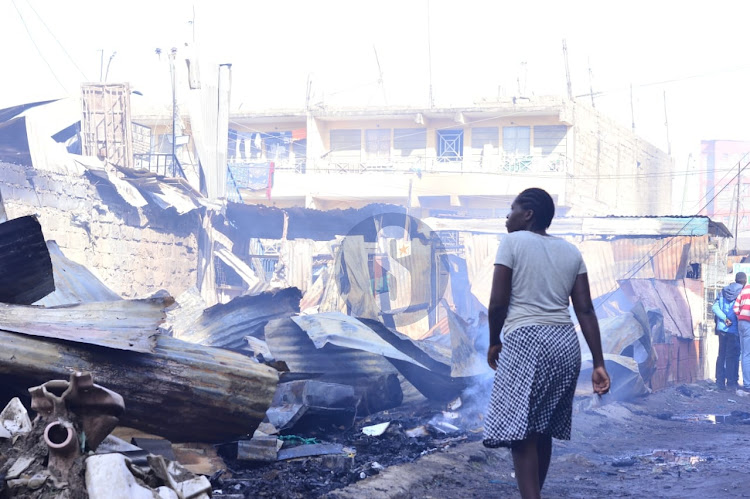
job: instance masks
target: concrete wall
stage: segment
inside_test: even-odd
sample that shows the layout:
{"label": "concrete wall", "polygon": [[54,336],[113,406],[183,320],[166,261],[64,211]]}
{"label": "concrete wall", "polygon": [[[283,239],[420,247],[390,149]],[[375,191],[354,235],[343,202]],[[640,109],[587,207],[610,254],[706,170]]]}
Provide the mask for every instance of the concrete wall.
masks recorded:
{"label": "concrete wall", "polygon": [[9,219],[32,214],[38,215],[46,240],[55,240],[68,258],[87,266],[111,289],[126,298],[142,298],[164,289],[175,296],[196,283],[197,244],[195,234],[199,226],[197,213],[180,216],[147,206],[140,211],[123,202],[107,182],[99,181],[95,186],[85,172],[45,171],[35,170],[31,167],[0,163],[0,189]]}
{"label": "concrete wall", "polygon": [[671,179],[669,175],[674,169],[674,162],[667,154],[641,139],[630,130],[599,114],[592,108],[583,104],[576,104],[574,110],[574,125],[569,133],[573,134],[573,149],[569,173],[570,177],[565,197],[571,207],[570,216],[615,215],[631,216],[668,215],[671,209]]}

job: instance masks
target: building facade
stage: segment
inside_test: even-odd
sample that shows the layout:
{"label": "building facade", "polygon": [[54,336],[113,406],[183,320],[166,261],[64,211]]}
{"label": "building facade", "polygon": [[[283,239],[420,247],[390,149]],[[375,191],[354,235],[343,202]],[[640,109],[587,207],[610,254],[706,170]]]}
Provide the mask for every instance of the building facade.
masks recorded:
{"label": "building facade", "polygon": [[516,99],[469,108],[421,109],[366,108],[360,109],[320,109],[231,115],[229,124],[228,159],[230,168],[229,197],[247,203],[288,207],[295,206],[320,209],[359,207],[372,203],[392,203],[408,207],[412,213],[423,216],[494,217],[505,213],[514,195],[530,185],[545,188],[554,195],[562,213],[578,216],[621,214],[640,216],[668,214],[671,201],[671,186],[652,180],[673,170],[671,157],[586,105],[559,98]]}
{"label": "building facade", "polygon": [[701,199],[706,199],[703,213],[715,220],[723,223],[735,235],[738,249],[745,250],[750,250],[750,220],[744,200],[750,193],[750,177],[742,172],[743,168],[747,165],[750,152],[750,142],[744,141],[712,140],[703,140],[701,144],[701,172],[700,191]]}

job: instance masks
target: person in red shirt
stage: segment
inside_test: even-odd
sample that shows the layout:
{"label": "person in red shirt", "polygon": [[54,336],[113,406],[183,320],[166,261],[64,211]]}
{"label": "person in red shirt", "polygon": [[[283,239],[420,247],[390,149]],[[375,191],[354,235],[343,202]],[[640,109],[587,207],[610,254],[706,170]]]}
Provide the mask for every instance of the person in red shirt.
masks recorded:
{"label": "person in red shirt", "polygon": [[750,392],[750,285],[746,284],[735,301],[733,308],[738,320],[738,328],[741,352],[741,362],[743,378],[743,389]]}

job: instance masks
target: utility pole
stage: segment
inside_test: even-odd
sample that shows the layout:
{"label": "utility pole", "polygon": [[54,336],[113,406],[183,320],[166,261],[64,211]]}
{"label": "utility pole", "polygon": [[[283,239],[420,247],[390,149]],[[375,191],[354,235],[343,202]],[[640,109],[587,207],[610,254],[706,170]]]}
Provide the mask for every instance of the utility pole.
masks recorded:
{"label": "utility pole", "polygon": [[573,96],[571,79],[570,75],[568,59],[568,54],[566,40],[567,39],[563,39],[562,44],[563,51],[564,57],[565,69],[566,73],[567,89],[569,100],[573,101]]}
{"label": "utility pole", "polygon": [[103,82],[103,61],[104,49],[100,49],[100,80],[98,81]]}
{"label": "utility pole", "polygon": [[666,94],[666,90],[664,90],[663,95],[664,106],[665,122],[667,140],[668,154],[670,157],[671,155],[671,143],[669,133],[669,129],[667,111]]}
{"label": "utility pole", "polygon": [[741,184],[740,178],[741,178],[741,161],[742,160],[738,161],[737,190],[735,222],[734,249],[733,254],[737,256],[737,250],[739,234],[739,216],[740,206]]}
{"label": "utility pole", "polygon": [[109,58],[104,77],[104,81],[105,83],[108,79],[108,76],[109,70],[112,60],[116,55],[116,51],[113,51]]}
{"label": "utility pole", "polygon": [[590,58],[589,59],[589,65],[588,69],[589,77],[590,89],[591,103],[593,108],[595,108],[594,96],[592,80],[592,71],[591,67]]}
{"label": "utility pole", "polygon": [[631,116],[632,130],[634,134],[635,132],[634,111],[633,98],[633,87],[631,82],[630,87],[630,98]]}
{"label": "utility pole", "polygon": [[172,156],[171,160],[173,171],[173,176],[175,176],[174,169],[175,169],[176,149],[176,94],[175,61],[177,50],[174,46],[169,55],[171,79],[172,99]]}
{"label": "utility pole", "polygon": [[427,0],[427,17],[428,39],[428,58],[429,80],[429,105],[431,109],[434,108],[433,83],[432,82],[432,69],[431,46],[431,34],[430,11],[430,0]]}
{"label": "utility pole", "polygon": [[373,45],[373,48],[379,75],[378,80],[378,84],[382,92],[384,100],[384,103],[387,107],[387,98],[385,89],[384,85],[383,74],[382,70],[375,45]]}

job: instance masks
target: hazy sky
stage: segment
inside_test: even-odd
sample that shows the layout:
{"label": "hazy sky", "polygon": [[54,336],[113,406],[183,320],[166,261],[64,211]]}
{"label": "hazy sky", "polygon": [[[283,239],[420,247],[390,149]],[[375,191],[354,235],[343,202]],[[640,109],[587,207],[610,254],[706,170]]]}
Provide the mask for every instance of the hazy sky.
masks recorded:
{"label": "hazy sky", "polygon": [[[667,150],[664,104],[665,90],[671,143],[678,169],[686,169],[688,152],[696,152],[701,139],[750,139],[750,100],[746,97],[750,67],[747,55],[750,1],[702,1],[517,1],[437,0],[323,1],[191,1],[31,0],[0,0],[0,37],[3,74],[0,84],[0,107],[77,92],[81,81],[99,81],[102,49],[105,69],[113,51],[108,81],[128,81],[148,98],[168,102],[170,89],[166,54],[173,45],[183,54],[185,42],[193,41],[193,10],[195,5],[197,45],[217,61],[233,63],[232,107],[247,110],[267,108],[303,108],[307,80],[311,77],[315,97],[333,105],[428,105],[430,51],[434,97],[437,106],[461,105],[505,95],[567,94],[562,43],[566,39],[574,95],[587,94],[593,86],[596,108],[627,126],[631,125],[630,84],[632,88],[636,131],[661,149]],[[383,75],[383,87],[379,87],[375,49]],[[157,46],[165,50],[160,59],[155,53]]]}

